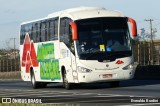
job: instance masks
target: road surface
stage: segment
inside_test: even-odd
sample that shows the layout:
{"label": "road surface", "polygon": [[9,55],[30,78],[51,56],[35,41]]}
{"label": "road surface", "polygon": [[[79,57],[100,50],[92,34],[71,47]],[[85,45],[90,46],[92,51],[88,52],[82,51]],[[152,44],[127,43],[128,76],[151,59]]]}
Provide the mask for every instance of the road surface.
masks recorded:
{"label": "road surface", "polygon": [[[31,84],[30,82],[25,82],[18,80],[0,80],[0,97],[5,98],[12,98],[13,102],[15,102],[15,104],[18,100],[22,100],[19,102],[26,102],[24,101],[29,99],[38,100],[36,101],[41,100],[40,103],[49,103],[67,104],[65,103],[73,104],[71,103],[77,104],[74,106],[80,106],[84,104],[89,103],[88,105],[98,105],[105,105],[107,102],[110,106],[114,105],[115,106],[129,106],[142,105],[149,106],[160,105],[160,80],[135,80],[123,81],[120,83],[120,87],[116,88],[111,88],[108,83],[104,83],[98,84],[100,83],[88,84],[82,85],[81,87],[70,90],[65,90],[62,85],[61,83],[50,84],[45,88],[36,89],[32,89]],[[14,97],[15,100],[13,100]]]}

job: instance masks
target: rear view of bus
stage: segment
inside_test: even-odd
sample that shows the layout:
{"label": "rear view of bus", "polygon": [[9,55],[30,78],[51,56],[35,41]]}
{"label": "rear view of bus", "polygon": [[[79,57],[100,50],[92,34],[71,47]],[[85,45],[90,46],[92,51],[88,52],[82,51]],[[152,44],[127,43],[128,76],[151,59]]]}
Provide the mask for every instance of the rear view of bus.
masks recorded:
{"label": "rear view of bus", "polygon": [[21,73],[22,79],[25,81],[31,81],[33,88],[37,88],[41,86],[45,86],[49,83],[54,82],[63,82],[65,88],[70,89],[76,84],[90,83],[101,82],[107,82],[111,83],[111,86],[115,87],[119,86],[119,81],[131,79],[134,77],[134,62],[132,50],[131,38],[135,38],[137,34],[136,22],[132,18],[128,18],[118,11],[114,11],[108,10],[104,8],[90,7],[80,7],[66,10],[51,14],[44,18],[27,22],[22,23],[21,26],[20,43]]}

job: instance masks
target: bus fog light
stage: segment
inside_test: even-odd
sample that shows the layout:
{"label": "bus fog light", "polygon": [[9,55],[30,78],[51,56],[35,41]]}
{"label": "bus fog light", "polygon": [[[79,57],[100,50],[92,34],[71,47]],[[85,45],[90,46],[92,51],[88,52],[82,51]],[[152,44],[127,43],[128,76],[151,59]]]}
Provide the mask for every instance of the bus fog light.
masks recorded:
{"label": "bus fog light", "polygon": [[82,73],[88,73],[92,71],[92,70],[82,67],[78,67],[78,71]]}
{"label": "bus fog light", "polygon": [[134,65],[133,63],[132,63],[128,65],[124,67],[123,66],[123,70],[133,69]]}

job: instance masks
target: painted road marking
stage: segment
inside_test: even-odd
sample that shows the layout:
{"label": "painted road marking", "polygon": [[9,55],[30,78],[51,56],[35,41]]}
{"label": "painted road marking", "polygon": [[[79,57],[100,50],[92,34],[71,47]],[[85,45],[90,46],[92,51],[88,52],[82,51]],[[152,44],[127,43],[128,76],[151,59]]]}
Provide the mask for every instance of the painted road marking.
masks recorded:
{"label": "painted road marking", "polygon": [[143,104],[135,104],[123,105],[115,105],[118,106],[149,106],[160,105],[160,103],[147,103]]}
{"label": "painted road marking", "polygon": [[[55,96],[59,97],[62,96],[85,96],[89,95],[87,96],[102,97],[114,97],[121,96],[136,97],[152,97],[150,96],[144,96],[128,95],[112,94],[108,94],[92,93],[85,93],[81,92],[83,93],[76,92],[72,93],[73,92],[66,92],[50,91],[34,90],[28,90],[12,89],[13,90],[9,89],[0,89],[0,95],[2,96],[6,96],[4,95],[10,96],[8,95],[13,96],[15,94],[17,96],[32,96],[32,95],[36,96],[40,96],[47,95],[46,97],[50,97]],[[42,93],[39,93],[40,92]]]}

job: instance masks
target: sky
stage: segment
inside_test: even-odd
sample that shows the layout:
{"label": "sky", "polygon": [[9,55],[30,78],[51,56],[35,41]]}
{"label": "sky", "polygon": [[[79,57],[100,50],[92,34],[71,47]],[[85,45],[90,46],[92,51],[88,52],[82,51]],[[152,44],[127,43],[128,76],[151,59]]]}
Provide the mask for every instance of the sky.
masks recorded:
{"label": "sky", "polygon": [[137,24],[138,33],[140,34],[140,30],[141,28],[145,28],[146,32],[150,32],[150,25],[148,21],[143,21],[146,19],[153,19],[152,23],[155,30],[155,27],[157,31],[156,35],[157,35],[156,39],[160,39],[160,12],[159,14],[160,6],[160,0],[0,0],[0,49],[9,49],[14,48],[14,39],[12,38],[16,38],[15,40],[16,44],[16,48],[19,49],[19,34],[20,24],[25,21],[28,21],[37,19],[45,17],[49,14],[55,12],[60,11],[66,9],[84,6],[103,7],[110,10],[116,10],[120,11],[126,15],[124,16],[130,17],[136,20]]}

